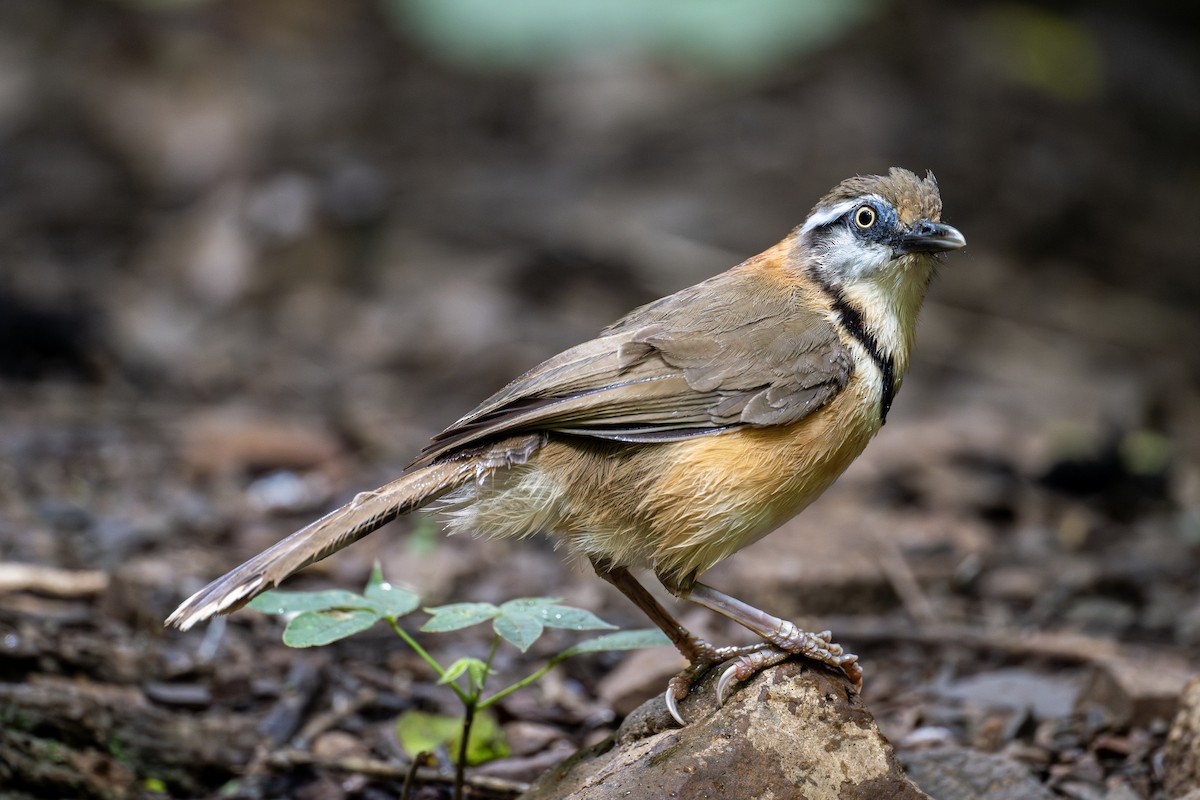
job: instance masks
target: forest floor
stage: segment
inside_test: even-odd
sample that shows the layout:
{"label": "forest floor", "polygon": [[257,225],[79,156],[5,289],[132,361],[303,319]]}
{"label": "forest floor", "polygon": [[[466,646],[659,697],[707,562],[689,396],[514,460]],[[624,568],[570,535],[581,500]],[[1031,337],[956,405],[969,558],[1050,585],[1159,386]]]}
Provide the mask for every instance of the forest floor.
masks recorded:
{"label": "forest floor", "polygon": [[[866,134],[813,124],[810,104],[865,88],[859,48],[834,45],[807,70],[711,96],[658,76],[624,118],[602,124],[568,78],[465,77],[395,45],[363,6],[328,26],[320,4],[303,4],[277,38],[244,30],[217,44],[200,35],[181,56],[208,78],[193,82],[157,72],[171,24],[107,6],[82,14],[75,48],[51,69],[28,50],[26,67],[58,89],[1,108],[15,190],[0,197],[0,252],[20,269],[0,290],[0,797],[398,797],[409,769],[394,724],[406,709],[456,714],[455,697],[385,625],[324,649],[285,648],[277,620],[249,610],[183,634],[161,622],[188,593],[330,508],[395,476],[427,438],[519,371],[594,332],[627,309],[727,267],[786,233],[827,185],[796,188],[786,165],[821,161],[850,175]],[[1147,244],[1146,227],[1109,225],[1128,204],[1120,188],[1157,156],[1128,119],[1012,100],[1011,90],[978,84],[976,118],[934,103],[949,166],[940,175],[949,221],[965,230],[970,247],[946,260],[923,317],[914,365],[884,430],[835,488],[800,517],[710,572],[705,581],[836,639],[862,658],[865,704],[910,766],[935,745],[1017,761],[1054,796],[1093,800],[1164,797],[1166,734],[1200,650],[1200,397],[1194,273],[1181,265],[1191,227],[1166,232],[1140,283],[1122,271],[1122,259]],[[554,595],[626,629],[647,626],[625,599],[540,539],[516,542],[433,536],[432,517],[405,518],[301,575],[288,588],[361,588],[375,563],[425,605]],[[472,769],[475,796],[511,797],[549,765],[607,735],[681,665],[671,649],[578,656],[496,705],[510,755]],[[1051,158],[1058,195],[1026,177],[1015,200],[947,144],[975,135],[1009,179],[1040,158],[1010,128],[1049,118],[1067,158]],[[169,158],[176,131],[126,122],[157,102],[173,109],[165,118],[216,125],[194,160]],[[553,630],[526,654],[500,650],[495,681],[520,678],[581,636]],[[487,655],[490,638],[474,628],[419,639],[440,662]],[[680,608],[686,623],[725,643],[749,638],[706,614]],[[449,797],[442,762],[420,772],[415,798]],[[913,120],[894,108],[877,135],[903,143]],[[262,48],[310,71],[283,79],[260,61]],[[690,118],[686,132],[648,114],[659,98]],[[1133,157],[1094,179],[1087,159],[1116,158],[1134,140]],[[903,61],[916,76],[949,74],[926,53]],[[58,31],[69,2],[24,21]],[[875,147],[884,157],[921,157],[917,144]],[[1159,184],[1158,204],[1183,196],[1183,179]],[[113,30],[136,44],[103,44]],[[246,102],[268,108],[246,122]],[[1113,235],[1097,256],[1097,230]],[[887,39],[881,22],[865,38]]]}

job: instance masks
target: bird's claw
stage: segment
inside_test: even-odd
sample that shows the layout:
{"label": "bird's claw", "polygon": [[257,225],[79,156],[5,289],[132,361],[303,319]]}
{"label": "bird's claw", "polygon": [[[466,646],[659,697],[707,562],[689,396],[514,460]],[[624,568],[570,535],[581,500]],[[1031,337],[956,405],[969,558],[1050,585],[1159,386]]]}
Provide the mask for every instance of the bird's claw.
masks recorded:
{"label": "bird's claw", "polygon": [[854,654],[845,654],[838,657],[836,665],[852,683],[857,691],[862,691],[863,673],[862,667],[858,663],[858,656]]}
{"label": "bird's claw", "polygon": [[701,640],[697,644],[691,663],[682,672],[670,679],[663,697],[668,710],[672,717],[683,727],[686,723],[679,710],[678,703],[688,695],[693,685],[713,667],[727,662],[732,658],[741,658],[757,652],[771,649],[771,645],[765,642],[748,646],[715,647]]}
{"label": "bird's claw", "polygon": [[786,660],[791,654],[776,648],[771,648],[757,651],[734,659],[723,671],[717,682],[717,703],[722,707],[736,685],[762,670]]}
{"label": "bird's claw", "polygon": [[784,641],[758,644],[746,647],[705,647],[684,671],[670,680],[663,696],[668,712],[682,726],[686,724],[678,705],[688,694],[694,683],[711,668],[719,664],[725,665],[716,684],[717,705],[724,705],[737,685],[763,670],[782,662],[792,655],[799,655],[838,669],[852,682],[856,689],[861,690],[863,673],[856,654],[846,653],[842,646],[833,642],[831,631],[809,633],[797,630]]}
{"label": "bird's claw", "polygon": [[[716,685],[718,705],[724,705],[736,685],[763,670],[782,662],[794,654],[781,648],[773,647],[734,658],[724,669]],[[861,690],[862,684],[862,669],[858,664],[858,655],[846,654],[839,645],[829,648],[832,658],[814,658],[822,663],[838,668],[854,685],[856,689]],[[804,653],[808,657],[812,658],[812,654]]]}
{"label": "bird's claw", "polygon": [[723,706],[734,685],[742,680],[738,675],[740,664],[740,660],[727,667],[723,671],[717,682],[717,698],[718,706]]}
{"label": "bird's claw", "polygon": [[670,681],[664,695],[664,700],[667,708],[672,717],[678,722],[680,726],[686,726],[686,722],[680,713],[678,707],[677,702],[687,694],[688,689],[685,686],[682,691],[682,695],[679,694],[679,689],[676,683],[678,676]]}

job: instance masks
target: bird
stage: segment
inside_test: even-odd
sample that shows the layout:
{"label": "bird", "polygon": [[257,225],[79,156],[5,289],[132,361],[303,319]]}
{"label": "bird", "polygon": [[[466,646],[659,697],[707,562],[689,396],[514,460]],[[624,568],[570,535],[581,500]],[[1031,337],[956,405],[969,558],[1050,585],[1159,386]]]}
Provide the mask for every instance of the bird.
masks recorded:
{"label": "bird", "polygon": [[[840,670],[861,689],[862,667],[825,631],[813,633],[700,582],[702,573],[797,515],[832,484],[883,426],[910,363],[918,312],[944,253],[966,246],[964,235],[941,220],[942,202],[936,179],[893,166],[885,175],[859,175],[842,181],[819,200],[804,220],[776,245],[707,280],[635,309],[591,339],[550,358],[515,379],[434,437],[399,477],[302,528],[198,591],[169,616],[166,623],[185,630],[200,621],[235,610],[299,570],[336,552],[405,514],[430,505],[440,510],[448,530],[500,538],[547,533],[637,605],[689,661],[689,667],[669,681],[664,697],[671,715],[685,725],[677,706],[702,674],[721,664],[717,699],[723,703],[734,686],[766,667],[798,654]],[[671,594],[734,620],[762,639],[756,645],[717,647],[690,632],[633,575],[632,570],[650,570]]]}

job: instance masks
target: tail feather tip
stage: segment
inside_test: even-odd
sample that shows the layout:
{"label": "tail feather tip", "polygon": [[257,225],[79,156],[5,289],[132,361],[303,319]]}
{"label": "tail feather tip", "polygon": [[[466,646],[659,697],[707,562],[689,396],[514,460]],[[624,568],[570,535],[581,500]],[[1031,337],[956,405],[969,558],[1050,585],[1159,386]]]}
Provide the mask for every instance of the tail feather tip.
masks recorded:
{"label": "tail feather tip", "polygon": [[182,631],[187,631],[199,622],[206,620],[240,604],[240,602],[257,594],[263,581],[260,577],[206,601],[212,593],[213,586],[206,587],[193,595],[179,606],[165,621],[165,625],[175,627]]}

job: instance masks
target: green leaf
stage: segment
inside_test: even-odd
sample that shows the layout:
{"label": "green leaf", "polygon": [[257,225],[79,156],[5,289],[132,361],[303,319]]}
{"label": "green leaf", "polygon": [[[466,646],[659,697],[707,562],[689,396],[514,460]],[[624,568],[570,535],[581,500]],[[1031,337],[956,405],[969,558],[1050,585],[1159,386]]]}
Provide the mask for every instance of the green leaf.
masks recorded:
{"label": "green leaf", "polygon": [[473,658],[461,658],[449,666],[438,682],[442,685],[449,684],[465,673],[469,675],[476,688],[482,684],[482,678],[487,675],[488,667],[483,661]]}
{"label": "green leaf", "polygon": [[419,753],[435,751],[440,746],[447,745],[461,727],[461,720],[451,717],[413,710],[402,712],[395,722],[395,730],[398,741],[407,755],[414,759]]}
{"label": "green leaf", "polygon": [[640,649],[667,645],[671,644],[669,638],[658,629],[641,629],[604,635],[579,643],[563,652],[560,657],[564,658],[583,653]]}
{"label": "green leaf", "polygon": [[519,649],[524,653],[540,637],[544,629],[541,621],[533,615],[521,612],[509,611],[501,613],[496,619],[493,626],[496,633]]}
{"label": "green leaf", "polygon": [[476,687],[482,688],[488,675],[492,672],[486,663],[477,659],[470,659],[468,666],[468,672],[472,681]]}
{"label": "green leaf", "polygon": [[[405,752],[414,759],[418,753],[432,751],[444,745],[457,757],[462,731],[462,719],[418,711],[406,711],[397,719],[395,727],[397,738]],[[475,715],[467,751],[467,765],[476,765],[507,756],[510,751],[499,725],[492,714],[481,711]]]}
{"label": "green leaf", "polygon": [[364,592],[365,598],[370,601],[378,608],[382,615],[393,620],[412,612],[419,606],[419,598],[415,593],[389,583],[384,580],[380,564],[376,562],[370,578]]}
{"label": "green leaf", "polygon": [[468,659],[462,658],[453,663],[447,667],[438,681],[439,686],[451,683],[462,675],[466,673]]}
{"label": "green leaf", "polygon": [[373,609],[376,605],[363,596],[344,590],[331,590],[312,592],[301,592],[270,590],[260,595],[249,603],[248,607],[270,614],[283,614],[312,611],[323,611],[333,609]]}
{"label": "green leaf", "polygon": [[618,626],[613,625],[599,618],[590,611],[564,605],[552,605],[541,608],[540,620],[545,626],[549,627],[581,631],[586,630],[600,630],[604,629],[617,630]]}
{"label": "green leaf", "polygon": [[166,795],[168,792],[168,788],[165,782],[161,779],[153,777],[147,777],[142,780],[142,786],[148,791],[155,794],[161,794]]}
{"label": "green leaf", "polygon": [[500,606],[502,612],[512,611],[523,612],[537,618],[546,627],[576,630],[594,630],[607,629],[616,630],[617,626],[612,625],[600,619],[589,611],[560,604],[561,598],[537,597],[539,598],[522,598],[506,602]]}
{"label": "green leaf", "polygon": [[563,598],[555,597],[530,597],[526,598],[520,598],[508,601],[501,605],[501,609],[528,612],[544,607],[559,604]]}
{"label": "green leaf", "polygon": [[374,610],[353,609],[345,610],[309,611],[302,613],[289,622],[283,634],[283,641],[287,646],[300,648],[325,645],[370,628],[381,616]]}
{"label": "green leaf", "polygon": [[478,624],[496,617],[501,612],[497,607],[489,603],[459,603],[436,607],[428,608],[424,610],[434,616],[419,629],[426,632],[439,632],[456,630]]}

